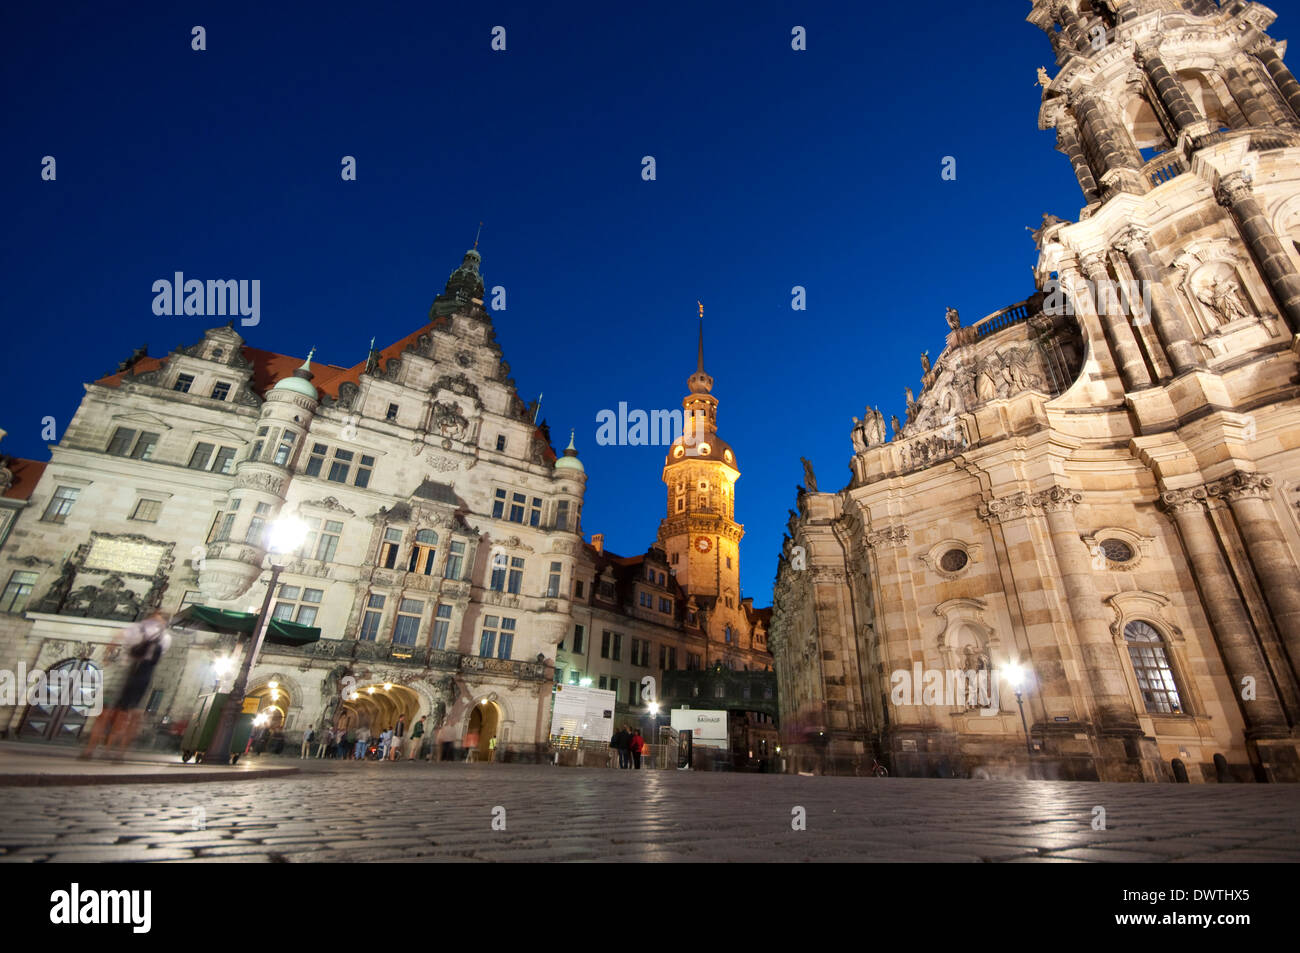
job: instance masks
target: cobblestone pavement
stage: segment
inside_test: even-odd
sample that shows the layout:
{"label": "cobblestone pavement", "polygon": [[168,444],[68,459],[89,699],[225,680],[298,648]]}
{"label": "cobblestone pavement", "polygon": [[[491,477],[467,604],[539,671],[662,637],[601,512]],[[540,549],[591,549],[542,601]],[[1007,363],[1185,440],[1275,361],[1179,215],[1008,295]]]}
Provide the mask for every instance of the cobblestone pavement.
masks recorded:
{"label": "cobblestone pavement", "polygon": [[[0,803],[0,861],[593,861],[1273,861],[1300,861],[1300,785],[1161,785],[847,778],[559,768],[545,765],[305,762],[305,773],[275,779],[181,785],[117,785],[9,789]],[[797,807],[806,811],[806,830],[793,830]],[[1105,809],[1105,830],[1093,830],[1096,807]]]}

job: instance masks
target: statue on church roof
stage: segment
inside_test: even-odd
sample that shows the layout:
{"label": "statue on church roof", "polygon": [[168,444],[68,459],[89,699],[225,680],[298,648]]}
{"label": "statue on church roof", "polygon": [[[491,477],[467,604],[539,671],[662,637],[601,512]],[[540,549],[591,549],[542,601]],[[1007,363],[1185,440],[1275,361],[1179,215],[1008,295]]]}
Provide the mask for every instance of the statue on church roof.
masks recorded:
{"label": "statue on church roof", "polygon": [[928,374],[931,369],[931,364],[928,352],[928,350],[923,352],[920,357],[923,369],[923,373]]}
{"label": "statue on church roof", "polygon": [[957,309],[949,307],[946,314],[947,322],[951,330],[958,330],[961,326],[960,316]]}
{"label": "statue on church roof", "polygon": [[805,482],[806,489],[810,492],[818,492],[817,482],[811,462],[806,458],[801,457],[801,461],[803,465]]}

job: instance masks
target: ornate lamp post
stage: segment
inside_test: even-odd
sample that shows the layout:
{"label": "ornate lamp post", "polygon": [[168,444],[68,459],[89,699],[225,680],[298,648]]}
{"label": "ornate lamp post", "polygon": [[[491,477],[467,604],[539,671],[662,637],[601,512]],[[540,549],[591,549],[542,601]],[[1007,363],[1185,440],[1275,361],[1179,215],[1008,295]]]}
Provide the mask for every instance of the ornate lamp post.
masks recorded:
{"label": "ornate lamp post", "polygon": [[1027,753],[1032,757],[1033,751],[1029,736],[1023,703],[1023,685],[1026,673],[1023,667],[1018,664],[1013,664],[1007,669],[1006,676],[1008,681],[1012,687],[1018,704],[1026,743]]}
{"label": "ornate lamp post", "polygon": [[[204,756],[204,764],[229,764],[230,750],[236,716],[242,709],[251,668],[261,649],[269,619],[270,606],[275,593],[279,576],[283,568],[271,559],[271,577],[253,634],[246,647],[239,673],[223,706],[219,720]],[[268,555],[289,553],[300,547],[306,536],[306,525],[296,519],[286,518],[273,521],[268,534]]]}

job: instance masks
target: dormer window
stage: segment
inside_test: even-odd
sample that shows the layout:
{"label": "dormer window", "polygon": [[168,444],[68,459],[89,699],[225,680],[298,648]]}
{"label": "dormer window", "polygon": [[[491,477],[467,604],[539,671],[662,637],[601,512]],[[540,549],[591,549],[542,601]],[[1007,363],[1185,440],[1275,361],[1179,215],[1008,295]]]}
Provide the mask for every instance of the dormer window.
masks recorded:
{"label": "dormer window", "polygon": [[220,401],[225,401],[230,394],[231,386],[228,382],[217,382],[213,387],[210,395],[212,399]]}
{"label": "dormer window", "polygon": [[173,387],[174,392],[188,393],[195,380],[194,375],[183,374],[179,374]]}
{"label": "dormer window", "polygon": [[394,403],[390,403],[388,406],[385,417],[386,421],[395,421],[397,418],[399,410],[399,406]]}

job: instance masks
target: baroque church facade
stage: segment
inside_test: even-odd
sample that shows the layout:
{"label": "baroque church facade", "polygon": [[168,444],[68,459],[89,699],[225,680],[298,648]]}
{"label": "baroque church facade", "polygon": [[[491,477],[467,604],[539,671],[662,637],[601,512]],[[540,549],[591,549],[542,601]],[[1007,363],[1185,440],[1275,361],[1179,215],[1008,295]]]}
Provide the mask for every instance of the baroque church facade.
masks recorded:
{"label": "baroque church facade", "polygon": [[1135,781],[1300,780],[1300,153],[1300,84],[1283,63],[1284,44],[1267,35],[1276,15],[1261,3],[1200,0],[1035,0],[1028,20],[1045,31],[1056,55],[1055,76],[1042,69],[1041,129],[1054,129],[1086,200],[1076,222],[1047,216],[1037,233],[1036,293],[969,325],[951,309],[945,349],[932,364],[924,355],[922,386],[890,436],[878,410],[854,421],[850,481],[839,491],[819,491],[808,464],[778,568],[770,636],[779,680],[782,742],[798,767],[861,774],[875,756],[901,776],[1026,776]]}
{"label": "baroque church facade", "polygon": [[[231,325],[208,330],[199,342],[158,359],[136,351],[116,372],[87,385],[85,397],[47,463],[7,461],[0,555],[0,654],[30,670],[101,670],[110,699],[123,670],[110,643],[123,625],[159,607],[174,615],[175,643],[157,668],[148,705],[151,718],[188,719],[201,693],[228,686],[243,646],[184,611],[191,605],[257,612],[269,583],[268,556],[284,567],[270,605],[273,616],[321,628],[320,640],[304,647],[266,644],[250,677],[248,695],[290,739],[322,724],[369,725],[373,731],[428,715],[429,737],[439,754],[498,760],[537,758],[548,742],[553,686],[585,677],[625,680],[620,715],[640,716],[639,677],[741,654],[764,640],[766,616],[737,601],[738,576],[726,575],[726,603],[702,582],[697,602],[678,585],[662,548],[630,561],[604,553],[600,535],[585,543],[580,523],[588,478],[573,443],[557,456],[535,409],[519,399],[484,303],[480,253],[471,249],[435,300],[426,326],[348,368],[252,348]],[[74,740],[84,732],[88,713],[77,705],[7,708],[1,730],[29,740]],[[268,555],[267,529],[282,516],[306,523],[307,539],[292,555]],[[713,627],[722,645],[708,652]]]}

